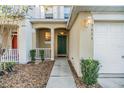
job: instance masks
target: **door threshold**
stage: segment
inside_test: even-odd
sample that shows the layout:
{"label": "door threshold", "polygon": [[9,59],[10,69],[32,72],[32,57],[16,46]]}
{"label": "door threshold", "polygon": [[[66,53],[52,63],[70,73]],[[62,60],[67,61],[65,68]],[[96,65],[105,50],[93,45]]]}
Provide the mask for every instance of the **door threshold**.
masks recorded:
{"label": "door threshold", "polygon": [[67,57],[67,55],[63,54],[58,54],[57,57]]}

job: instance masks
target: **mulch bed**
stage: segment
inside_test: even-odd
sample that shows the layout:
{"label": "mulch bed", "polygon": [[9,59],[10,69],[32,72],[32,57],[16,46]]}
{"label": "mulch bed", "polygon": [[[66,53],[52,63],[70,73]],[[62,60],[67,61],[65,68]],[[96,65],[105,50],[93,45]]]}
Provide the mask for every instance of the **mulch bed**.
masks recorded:
{"label": "mulch bed", "polygon": [[80,77],[78,77],[78,76],[75,69],[70,61],[68,60],[69,65],[71,69],[73,75],[77,88],[102,88],[102,86],[98,84],[96,84],[92,86],[87,87],[86,84],[85,84],[82,82]]}
{"label": "mulch bed", "polygon": [[14,71],[10,73],[6,73],[5,76],[4,74],[0,80],[0,87],[3,88],[42,88],[46,87],[46,85],[50,76],[50,75],[54,62],[40,62],[36,64],[29,63],[31,64],[18,64],[14,66]]}

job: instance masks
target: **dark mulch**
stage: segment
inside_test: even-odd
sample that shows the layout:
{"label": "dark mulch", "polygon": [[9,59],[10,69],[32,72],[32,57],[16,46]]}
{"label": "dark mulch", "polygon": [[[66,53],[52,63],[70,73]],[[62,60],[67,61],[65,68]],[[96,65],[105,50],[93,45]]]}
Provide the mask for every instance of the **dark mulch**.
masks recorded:
{"label": "dark mulch", "polygon": [[73,75],[77,88],[103,88],[98,84],[96,84],[92,86],[87,87],[86,84],[85,84],[82,82],[80,77],[78,77],[78,76],[75,69],[70,61],[68,60],[69,65],[73,74]]}
{"label": "dark mulch", "polygon": [[0,80],[0,87],[7,88],[42,88],[46,87],[46,85],[50,76],[50,75],[54,62],[40,62],[36,64],[18,64],[14,66],[14,71],[10,73],[6,73],[5,76],[4,74]]}

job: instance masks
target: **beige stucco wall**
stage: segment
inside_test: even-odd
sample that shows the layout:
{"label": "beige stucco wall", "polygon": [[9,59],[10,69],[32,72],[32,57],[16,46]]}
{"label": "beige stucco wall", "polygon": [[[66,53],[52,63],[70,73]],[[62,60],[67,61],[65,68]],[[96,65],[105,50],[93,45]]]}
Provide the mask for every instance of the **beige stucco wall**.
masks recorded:
{"label": "beige stucco wall", "polygon": [[93,57],[93,40],[91,38],[92,34],[91,29],[91,27],[85,25],[87,17],[91,15],[90,14],[89,12],[80,12],[77,17],[70,30],[69,35],[69,58],[71,61],[76,70],[78,75],[81,76],[80,61],[83,58]]}
{"label": "beige stucco wall", "polygon": [[[42,37],[39,39],[38,40],[39,36],[37,36],[41,34],[38,34],[36,29],[47,29],[45,28],[50,29],[50,33],[52,31],[54,31],[54,55],[56,58],[57,54],[57,33],[61,31],[67,32],[66,33],[67,35],[68,32],[64,30],[66,27],[66,22],[64,21],[62,22],[60,21],[61,22],[57,21],[52,20],[54,21],[42,22],[34,22],[33,21],[32,26],[34,30],[32,34],[32,47],[34,48],[38,48],[39,44],[43,47],[50,47],[52,46],[48,45],[47,46],[42,43],[43,44],[37,43],[41,41],[39,41]],[[68,35],[67,37],[67,44],[68,42]],[[68,45],[67,47],[67,53],[68,51]],[[42,40],[44,41],[43,38]]]}
{"label": "beige stucco wall", "polygon": [[[45,36],[44,36],[46,31],[50,31],[48,30],[37,30],[36,33],[36,47],[39,48],[50,48],[51,47],[49,42],[49,44],[45,44]],[[54,34],[54,49],[55,57],[57,57],[57,46],[58,48],[57,41],[57,36],[58,36],[60,32],[64,32],[64,36],[65,34],[67,37],[67,43],[66,41],[67,45],[66,43],[67,47],[67,56],[68,54],[68,42],[69,44],[68,40],[68,31],[64,29],[60,29],[62,28],[58,29],[55,29],[54,32],[55,36]]]}
{"label": "beige stucco wall", "polygon": [[66,22],[55,22],[54,19],[51,23],[51,21],[45,22],[33,22],[32,25],[33,29],[32,34],[32,48],[36,48],[38,46],[37,43],[37,35],[36,37],[37,33],[37,29],[41,29],[39,28],[43,29],[41,28],[46,28],[50,29],[50,33],[52,29],[54,30],[58,28],[66,28]]}
{"label": "beige stucco wall", "polygon": [[66,28],[66,22],[54,22],[54,20],[50,21],[40,22],[36,22],[32,23],[33,28],[37,29],[40,28],[47,28],[51,29],[62,28]]}
{"label": "beige stucco wall", "polygon": [[36,33],[36,47],[39,48],[50,48],[50,46],[51,48],[50,43],[45,43],[45,32],[51,32],[48,30],[38,30]]}

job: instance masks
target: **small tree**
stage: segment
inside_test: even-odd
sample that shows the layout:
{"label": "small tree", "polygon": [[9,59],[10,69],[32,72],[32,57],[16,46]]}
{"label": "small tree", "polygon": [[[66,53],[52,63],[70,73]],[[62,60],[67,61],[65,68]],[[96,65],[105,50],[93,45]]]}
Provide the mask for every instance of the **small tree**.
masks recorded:
{"label": "small tree", "polygon": [[6,50],[8,47],[9,40],[14,38],[13,37],[11,38],[11,33],[15,28],[16,30],[18,26],[21,25],[22,19],[23,21],[26,17],[29,10],[30,9],[32,8],[29,6],[25,6],[9,5],[0,5],[0,54],[1,56],[4,52],[5,51],[6,53]]}
{"label": "small tree", "polygon": [[[9,48],[9,43],[11,39],[12,42],[13,37],[11,37],[11,35],[12,31],[16,29],[17,31],[17,28],[21,25],[22,21],[23,20],[27,17],[29,9],[30,10],[31,10],[31,6],[27,6],[11,5],[0,5],[0,57],[4,54],[2,53],[6,53],[7,52],[7,48]],[[5,65],[3,65],[4,67],[5,69]],[[5,64],[4,62],[3,64]]]}
{"label": "small tree", "polygon": [[98,74],[99,68],[99,62],[90,58],[88,59],[84,59],[86,60],[82,59],[81,62],[81,68],[82,76],[82,80],[87,86],[92,85],[97,83]]}

